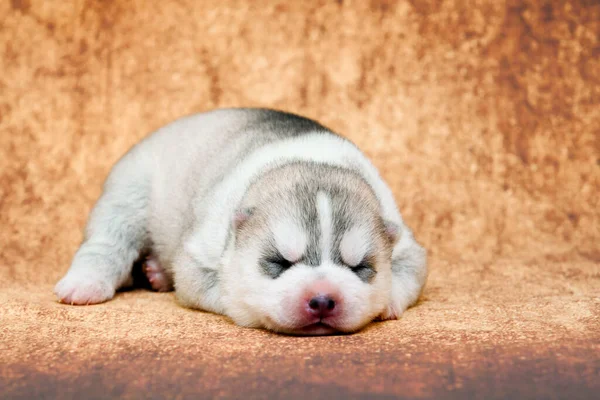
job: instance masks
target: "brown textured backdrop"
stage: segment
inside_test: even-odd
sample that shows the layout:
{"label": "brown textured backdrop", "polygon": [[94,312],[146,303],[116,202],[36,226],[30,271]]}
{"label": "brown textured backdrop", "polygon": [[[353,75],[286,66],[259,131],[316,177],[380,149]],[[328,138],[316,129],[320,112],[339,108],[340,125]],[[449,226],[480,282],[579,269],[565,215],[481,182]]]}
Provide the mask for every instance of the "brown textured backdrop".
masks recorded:
{"label": "brown textured backdrop", "polygon": [[[590,398],[600,387],[600,2],[596,0],[562,1],[434,0],[415,1],[280,1],[2,0],[0,10],[0,397],[127,398],[249,397],[330,398],[468,398]],[[69,265],[89,211],[112,164],[142,136],[181,115],[226,106],[269,106],[313,117],[354,140],[371,157],[393,189],[405,218],[431,253],[431,276],[422,302],[398,321],[373,324],[353,337],[291,338],[235,327],[225,318],[176,307],[170,294],[130,291],[103,305],[76,308],[56,304],[50,289]]]}

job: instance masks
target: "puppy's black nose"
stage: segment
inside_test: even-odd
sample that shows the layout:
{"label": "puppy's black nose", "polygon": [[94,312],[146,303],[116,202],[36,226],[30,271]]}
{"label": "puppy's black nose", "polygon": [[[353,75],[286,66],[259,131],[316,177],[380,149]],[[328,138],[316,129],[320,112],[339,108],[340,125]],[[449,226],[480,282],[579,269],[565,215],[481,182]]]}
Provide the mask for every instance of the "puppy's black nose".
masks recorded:
{"label": "puppy's black nose", "polygon": [[320,295],[312,298],[309,302],[309,306],[312,313],[321,317],[325,317],[331,314],[335,307],[335,301],[331,297],[324,295]]}

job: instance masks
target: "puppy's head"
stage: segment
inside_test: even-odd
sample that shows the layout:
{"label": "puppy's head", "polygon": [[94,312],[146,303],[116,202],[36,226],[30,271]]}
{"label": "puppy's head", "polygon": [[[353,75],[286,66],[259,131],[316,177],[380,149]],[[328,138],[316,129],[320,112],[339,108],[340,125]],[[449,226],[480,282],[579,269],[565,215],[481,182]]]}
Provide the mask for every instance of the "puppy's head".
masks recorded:
{"label": "puppy's head", "polygon": [[384,311],[390,300],[391,280],[391,253],[397,234],[396,227],[382,220],[378,202],[370,187],[356,174],[335,167],[320,165],[292,164],[271,171],[251,186],[232,222],[234,235],[232,255],[223,275],[224,301],[227,312],[238,324],[265,328],[284,333],[317,335],[358,330]]}

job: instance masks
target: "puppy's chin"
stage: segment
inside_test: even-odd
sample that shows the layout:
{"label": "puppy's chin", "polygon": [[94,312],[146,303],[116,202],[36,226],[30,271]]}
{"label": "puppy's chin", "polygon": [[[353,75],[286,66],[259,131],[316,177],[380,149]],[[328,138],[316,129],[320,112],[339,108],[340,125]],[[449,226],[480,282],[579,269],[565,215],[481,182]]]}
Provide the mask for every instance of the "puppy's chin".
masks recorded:
{"label": "puppy's chin", "polygon": [[299,336],[321,336],[330,335],[343,334],[344,332],[337,330],[331,326],[326,324],[322,322],[317,322],[303,327],[287,330],[289,331],[282,331],[282,333]]}
{"label": "puppy's chin", "polygon": [[352,328],[348,329],[347,327],[342,328],[336,320],[321,320],[317,319],[297,326],[286,326],[279,324],[270,318],[266,318],[268,322],[263,325],[268,329],[283,334],[298,336],[316,336],[339,335],[349,334],[358,331],[368,323]]}

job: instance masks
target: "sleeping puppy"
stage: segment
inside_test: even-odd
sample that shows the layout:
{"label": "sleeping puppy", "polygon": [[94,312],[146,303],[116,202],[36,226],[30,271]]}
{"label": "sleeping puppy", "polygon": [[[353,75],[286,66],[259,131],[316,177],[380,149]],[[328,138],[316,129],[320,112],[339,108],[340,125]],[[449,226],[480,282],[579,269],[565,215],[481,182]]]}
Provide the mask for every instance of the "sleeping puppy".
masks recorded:
{"label": "sleeping puppy", "polygon": [[91,213],[83,241],[68,272],[56,285],[55,292],[61,302],[71,304],[96,304],[112,299],[117,289],[132,285],[132,265],[144,257],[143,271],[156,291],[175,290],[176,297],[182,305],[226,315],[242,326],[259,327],[290,334],[315,335],[357,331],[375,318],[394,319],[417,300],[427,277],[426,254],[402,219],[391,192],[374,167],[355,145],[314,121],[295,115],[267,109],[223,109],[182,118],[160,129],[132,148],[113,168],[105,184],[103,193]]}

